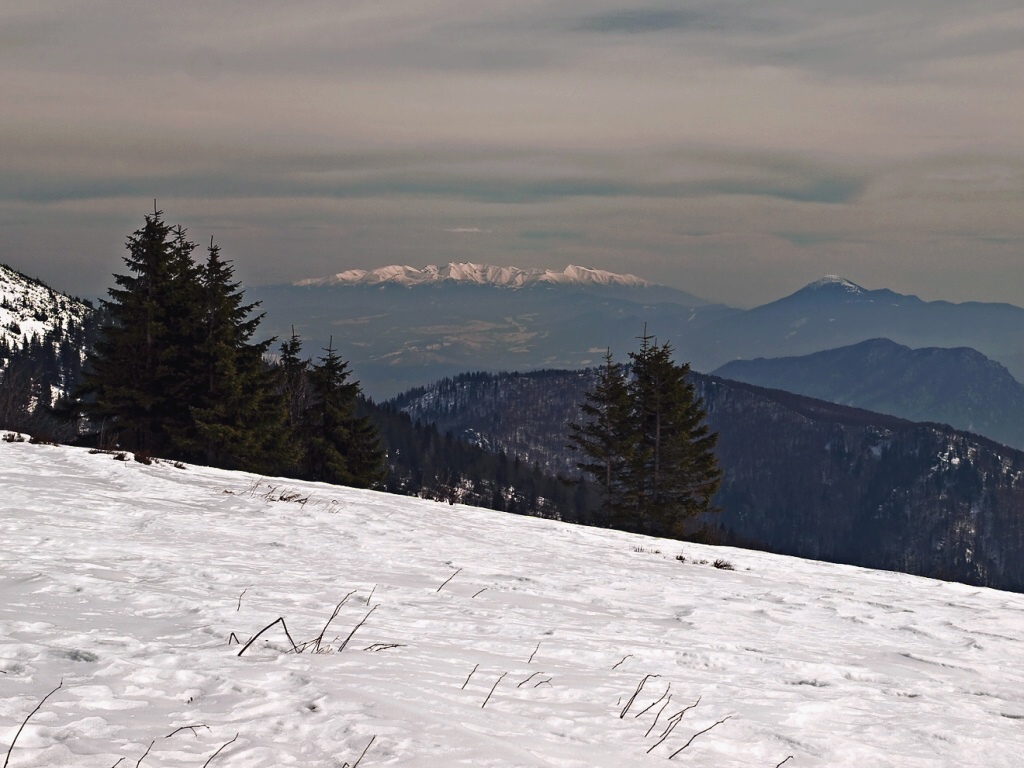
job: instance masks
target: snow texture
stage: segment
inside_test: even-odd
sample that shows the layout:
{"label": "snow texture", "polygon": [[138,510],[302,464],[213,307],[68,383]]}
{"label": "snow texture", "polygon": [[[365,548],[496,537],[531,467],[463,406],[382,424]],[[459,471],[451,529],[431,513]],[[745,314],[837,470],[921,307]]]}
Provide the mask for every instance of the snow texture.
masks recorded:
{"label": "snow texture", "polygon": [[866,293],[865,289],[849,280],[840,276],[832,275],[828,275],[805,286],[804,290],[815,291],[823,289],[842,290],[854,294],[861,294]]}
{"label": "snow texture", "polygon": [[313,278],[297,282],[296,286],[363,285],[395,284],[408,287],[438,283],[447,281],[465,284],[486,285],[509,288],[520,288],[539,284],[646,287],[652,284],[631,274],[624,275],[572,265],[566,267],[563,271],[494,266],[470,263],[450,263],[443,267],[428,265],[421,269],[408,266],[394,265],[367,271],[359,269],[345,271],[326,278]]}
{"label": "snow texture", "polygon": [[[24,276],[0,263],[0,339],[5,339],[11,348],[16,348],[36,336],[42,339],[59,323],[65,326],[72,324],[81,326],[93,310],[81,302]],[[0,368],[6,362],[0,358]]]}
{"label": "snow texture", "polygon": [[[0,754],[6,754],[19,728],[43,697],[64,682],[27,723],[10,752],[10,766],[209,766],[216,768],[287,766],[380,766],[579,768],[678,765],[730,767],[817,766],[1024,766],[1023,595],[734,549],[698,546],[363,491],[162,463],[149,466],[76,449],[0,441]],[[281,623],[271,626],[240,656],[241,645],[280,617],[299,646],[317,637],[346,595],[317,652],[294,653]],[[692,736],[722,720],[671,760]],[[715,558],[727,559],[736,570],[714,569]]]}

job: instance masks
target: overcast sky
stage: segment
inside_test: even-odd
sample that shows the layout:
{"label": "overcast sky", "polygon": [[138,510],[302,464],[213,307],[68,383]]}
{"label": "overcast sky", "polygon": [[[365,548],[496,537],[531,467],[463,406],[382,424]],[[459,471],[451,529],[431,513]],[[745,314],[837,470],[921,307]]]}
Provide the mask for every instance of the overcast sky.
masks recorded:
{"label": "overcast sky", "polygon": [[932,299],[1024,302],[1024,5],[1018,0],[785,0],[703,0],[641,4],[610,0],[250,0],[159,3],[148,0],[6,0],[0,7],[0,260],[74,294],[99,296],[122,265],[123,243],[157,198],[166,218],[205,243],[212,234],[248,285],[270,283],[397,263],[415,266],[452,261],[561,268],[570,263],[631,273],[734,305],[750,306],[778,298],[825,274],[840,274],[868,288],[886,287]]}

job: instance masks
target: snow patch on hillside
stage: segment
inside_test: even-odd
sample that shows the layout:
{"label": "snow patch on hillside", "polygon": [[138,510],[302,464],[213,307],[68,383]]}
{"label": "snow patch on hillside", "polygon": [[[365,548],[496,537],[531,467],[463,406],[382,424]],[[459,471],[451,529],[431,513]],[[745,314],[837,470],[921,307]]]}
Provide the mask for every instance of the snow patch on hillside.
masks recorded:
{"label": "snow patch on hillside", "polygon": [[[0,341],[4,341],[11,348],[18,348],[35,336],[42,340],[59,324],[66,328],[69,324],[81,326],[93,310],[78,299],[71,298],[27,277],[0,263]],[[0,369],[6,362],[0,358]]]}
{"label": "snow patch on hillside", "polygon": [[813,291],[825,289],[836,289],[855,294],[863,294],[867,292],[864,288],[845,278],[835,275],[827,275],[805,286],[804,290]]}

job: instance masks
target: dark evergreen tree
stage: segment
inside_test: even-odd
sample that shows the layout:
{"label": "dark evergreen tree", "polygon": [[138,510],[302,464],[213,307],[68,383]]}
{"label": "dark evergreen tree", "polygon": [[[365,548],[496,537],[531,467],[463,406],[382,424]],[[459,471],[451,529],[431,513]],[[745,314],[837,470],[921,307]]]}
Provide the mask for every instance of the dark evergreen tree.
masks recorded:
{"label": "dark evergreen tree", "polygon": [[600,490],[602,507],[609,519],[619,527],[628,527],[629,506],[624,481],[626,468],[637,440],[632,403],[628,383],[621,365],[614,363],[609,349],[594,389],[586,394],[580,409],[585,419],[583,424],[573,423],[569,425],[571,446],[581,453],[585,459],[576,465],[581,470],[593,476]]}
{"label": "dark evergreen tree", "polygon": [[657,345],[645,331],[639,352],[630,353],[631,365],[628,380],[607,355],[596,385],[585,397],[581,410],[588,420],[582,425],[571,425],[570,443],[584,458],[578,465],[600,484],[603,512],[613,526],[659,535],[683,536],[687,520],[713,510],[711,500],[722,478],[714,454],[717,434],[710,433],[705,423],[703,405],[687,377],[689,366],[672,363],[672,350],[668,344]]}
{"label": "dark evergreen tree", "polygon": [[187,394],[192,422],[184,432],[174,437],[175,448],[209,465],[271,473],[283,473],[295,462],[285,426],[285,405],[278,381],[281,371],[264,363],[264,357],[274,339],[251,343],[263,315],[253,315],[258,303],[246,304],[239,284],[233,280],[233,266],[220,258],[220,250],[211,240],[206,263],[200,270],[201,320],[199,339],[188,361],[190,370],[186,378],[192,382],[193,391]]}
{"label": "dark evergreen tree", "polygon": [[293,466],[295,457],[285,427],[285,408],[277,373],[263,358],[273,340],[251,342],[263,315],[254,315],[257,304],[247,304],[229,262],[224,261],[212,241],[205,264],[199,265],[191,258],[195,247],[182,227],[169,227],[163,220],[161,211],[155,211],[127,241],[126,274],[114,275],[116,285],[102,304],[103,322],[98,339],[89,356],[83,384],[77,394],[102,443],[152,455],[189,460],[229,468],[281,473]]}
{"label": "dark evergreen tree", "polygon": [[298,440],[302,454],[300,465],[300,476],[319,481],[363,487],[369,487],[383,478],[383,454],[379,446],[375,430],[366,418],[356,416],[356,405],[359,392],[359,384],[349,381],[348,364],[334,351],[332,343],[309,373],[310,404],[303,413],[298,428]]}
{"label": "dark evergreen tree", "polygon": [[631,353],[631,379],[629,387],[637,433],[628,453],[625,472],[627,503],[640,529],[661,535],[681,535],[686,520],[711,510],[711,500],[720,483],[721,473],[714,456],[717,434],[711,433],[706,425],[702,401],[697,397],[693,386],[687,379],[689,364],[673,364],[671,347],[668,343],[657,345],[645,332],[639,352]]}
{"label": "dark evergreen tree", "polygon": [[285,404],[287,429],[297,435],[301,432],[305,412],[311,404],[311,390],[309,378],[310,362],[299,357],[303,346],[301,340],[292,327],[292,333],[288,341],[281,343],[278,365],[281,371],[281,390]]}
{"label": "dark evergreen tree", "polygon": [[171,447],[171,435],[186,428],[189,417],[187,397],[189,383],[181,376],[183,360],[197,340],[199,324],[195,315],[199,275],[190,255],[195,246],[185,238],[183,229],[171,230],[158,210],[145,218],[145,226],[131,235],[126,244],[128,254],[124,259],[129,273],[114,276],[117,287],[108,290],[110,299],[101,301],[106,320],[89,360],[80,394],[85,397],[84,410],[98,428],[103,441],[150,454],[167,454]]}

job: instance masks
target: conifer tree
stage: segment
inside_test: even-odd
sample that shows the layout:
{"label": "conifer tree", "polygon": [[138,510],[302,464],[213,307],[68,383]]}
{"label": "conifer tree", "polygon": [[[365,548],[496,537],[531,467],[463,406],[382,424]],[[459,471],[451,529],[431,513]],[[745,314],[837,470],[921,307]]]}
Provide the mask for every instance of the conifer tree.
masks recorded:
{"label": "conifer tree", "polygon": [[375,430],[367,418],[355,415],[359,388],[358,383],[348,381],[349,377],[348,365],[334,350],[332,341],[309,373],[310,401],[299,424],[299,441],[303,454],[300,466],[302,477],[325,482],[367,487],[383,478],[383,456]]}
{"label": "conifer tree", "polygon": [[713,510],[711,500],[720,483],[721,473],[713,453],[718,434],[709,433],[702,404],[687,376],[690,366],[673,364],[670,344],[658,345],[645,331],[639,352],[630,353],[630,374],[627,379],[608,353],[594,389],[587,394],[581,410],[588,420],[582,425],[570,425],[571,445],[584,456],[578,467],[591,475],[601,485],[602,509],[614,526],[657,535],[679,536],[684,533],[686,520]]}
{"label": "conifer tree", "polygon": [[158,210],[145,218],[145,225],[127,239],[126,274],[114,275],[116,285],[102,303],[103,324],[84,371],[84,384],[76,394],[104,442],[137,452],[259,472],[282,472],[294,463],[294,453],[288,443],[284,407],[275,373],[262,359],[272,341],[251,342],[262,316],[252,314],[258,304],[246,304],[239,285],[233,278],[233,269],[211,241],[206,262],[199,266],[191,256],[196,247],[182,227],[169,227]]}
{"label": "conifer tree", "polygon": [[585,402],[579,407],[585,419],[583,424],[569,424],[571,446],[584,455],[584,460],[577,464],[578,468],[592,475],[599,487],[603,509],[610,518],[609,522],[617,522],[618,527],[627,527],[628,522],[624,517],[627,512],[626,489],[623,484],[624,474],[635,441],[632,407],[627,380],[621,365],[613,362],[611,351],[607,349],[604,366],[598,370],[598,379],[594,389],[585,395]]}
{"label": "conifer tree", "polygon": [[717,434],[711,433],[704,421],[703,403],[696,395],[694,387],[687,379],[689,364],[673,364],[671,346],[667,343],[659,345],[644,333],[639,352],[630,353],[632,375],[629,387],[637,433],[626,463],[625,482],[630,512],[641,530],[662,535],[679,535],[685,520],[711,510],[711,498],[719,487],[721,474],[714,456]]}
{"label": "conifer tree", "polygon": [[102,439],[130,450],[165,455],[170,449],[170,435],[186,426],[189,410],[182,407],[187,385],[180,375],[184,356],[196,339],[198,325],[194,312],[198,271],[190,258],[194,247],[180,227],[174,230],[163,221],[161,210],[145,217],[145,226],[133,233],[125,244],[129,254],[123,258],[129,272],[113,276],[117,286],[108,290],[110,298],[101,302],[106,321],[90,356],[79,395],[86,398],[83,408],[100,430]]}
{"label": "conifer tree", "polygon": [[310,361],[301,359],[302,341],[293,328],[289,340],[281,344],[278,364],[281,371],[281,390],[285,404],[287,429],[297,435],[301,430],[305,412],[310,407],[311,397],[309,378]]}
{"label": "conifer tree", "polygon": [[220,250],[211,240],[207,260],[200,271],[201,319],[198,342],[192,351],[189,376],[194,388],[189,397],[192,422],[189,429],[176,440],[176,448],[195,455],[207,464],[229,468],[244,468],[261,472],[284,472],[294,460],[285,429],[285,407],[277,380],[280,372],[264,363],[264,356],[274,339],[251,343],[263,315],[252,315],[259,303],[245,304],[240,284],[233,280],[233,266],[220,258]]}

